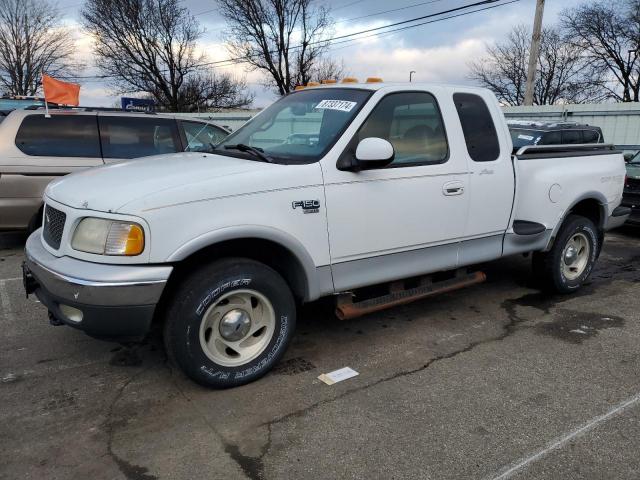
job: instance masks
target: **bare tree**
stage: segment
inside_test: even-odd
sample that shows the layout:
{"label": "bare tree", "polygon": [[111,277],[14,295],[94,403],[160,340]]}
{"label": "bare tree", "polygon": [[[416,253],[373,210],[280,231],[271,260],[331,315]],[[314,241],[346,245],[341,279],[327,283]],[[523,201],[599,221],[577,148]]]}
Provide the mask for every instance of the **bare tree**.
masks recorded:
{"label": "bare tree", "polygon": [[35,95],[41,84],[41,75],[43,71],[53,76],[64,77],[71,75],[75,69],[72,61],[73,47],[73,39],[67,30],[60,28],[60,14],[54,5],[44,0],[0,0],[0,85],[5,92],[12,95]]}
{"label": "bare tree", "polygon": [[302,85],[310,81],[315,81],[320,82],[323,80],[338,80],[348,75],[345,72],[345,66],[343,61],[339,62],[329,57],[322,57],[317,61],[315,62],[307,76],[306,81],[299,76],[296,80],[296,85]]}
{"label": "bare tree", "polygon": [[[241,108],[250,105],[254,99],[253,95],[247,93],[247,85],[245,80],[234,78],[230,73],[218,74],[208,73],[210,74],[192,75],[188,77],[179,92],[179,104],[183,105],[180,111],[185,112],[208,111],[223,108]],[[155,99],[162,98],[164,92],[158,91],[152,95]],[[166,101],[160,103],[167,105]]]}
{"label": "bare tree", "polygon": [[[553,104],[561,102],[580,103],[601,100],[606,97],[602,89],[603,82],[597,72],[585,71],[585,58],[581,55],[582,49],[578,46],[568,43],[555,28],[545,28],[542,32],[537,64],[536,80],[534,86],[534,105]],[[470,64],[470,78],[493,91],[501,102],[508,105],[519,105],[523,104],[526,87],[527,69],[531,34],[529,28],[522,24],[513,28],[504,41],[487,47],[487,56]]]}
{"label": "bare tree", "polygon": [[328,10],[324,6],[315,7],[314,0],[217,0],[221,14],[226,18],[228,29],[228,50],[232,56],[249,65],[252,69],[264,72],[268,77],[267,83],[282,95],[292,90],[296,84],[304,84],[310,80],[328,45],[327,39],[330,29],[330,19]]}
{"label": "bare tree", "polygon": [[113,88],[120,93],[131,92],[148,92],[162,108],[171,111],[192,111],[203,105],[210,107],[244,106],[252,102],[252,97],[244,93],[246,84],[236,81],[230,76],[219,76],[203,71],[202,67],[207,57],[196,52],[196,42],[204,33],[196,20],[182,4],[181,0],[87,0],[82,15],[85,28],[93,36],[98,66]]}
{"label": "bare tree", "polygon": [[[572,44],[581,48],[589,60],[588,67],[593,74],[607,75],[611,81],[603,86],[609,97],[621,101],[640,101],[640,0],[598,0],[584,3],[575,8],[565,10],[561,15],[561,21]],[[636,54],[630,54],[630,50],[635,50]]]}

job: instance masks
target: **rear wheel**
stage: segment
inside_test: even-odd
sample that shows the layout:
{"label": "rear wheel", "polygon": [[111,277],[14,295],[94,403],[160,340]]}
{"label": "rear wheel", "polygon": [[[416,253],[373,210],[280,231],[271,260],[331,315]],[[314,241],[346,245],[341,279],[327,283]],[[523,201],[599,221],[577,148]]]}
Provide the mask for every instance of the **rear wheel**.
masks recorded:
{"label": "rear wheel", "polygon": [[164,340],[169,356],[189,377],[204,385],[219,388],[232,387],[250,382],[266,374],[283,355],[294,331],[296,316],[294,299],[288,286],[279,274],[267,266],[248,259],[225,259],[208,265],[188,276],[174,296],[169,306],[165,327]]}
{"label": "rear wheel", "polygon": [[543,288],[561,293],[569,293],[579,288],[589,276],[595,264],[599,250],[599,235],[593,222],[587,218],[577,215],[569,215],[563,224],[550,251],[546,252],[536,252],[533,256],[533,267],[535,275]]}

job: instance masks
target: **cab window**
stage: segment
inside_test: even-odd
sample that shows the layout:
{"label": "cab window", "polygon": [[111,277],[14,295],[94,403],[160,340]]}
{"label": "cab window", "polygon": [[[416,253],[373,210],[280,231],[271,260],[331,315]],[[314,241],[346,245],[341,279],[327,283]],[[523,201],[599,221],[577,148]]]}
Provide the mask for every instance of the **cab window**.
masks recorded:
{"label": "cab window", "polygon": [[106,116],[99,117],[100,135],[103,158],[128,159],[161,154],[174,153],[182,150],[175,121],[171,119],[154,117],[127,117]]}
{"label": "cab window", "polygon": [[436,164],[446,162],[449,151],[442,118],[440,111],[435,99],[431,94],[424,92],[407,92],[387,95],[378,103],[361,128],[358,135],[358,141],[372,137],[382,138],[389,141],[393,145],[395,153],[394,161],[386,168],[428,164]]}
{"label": "cab window", "polygon": [[479,95],[464,93],[454,93],[453,98],[458,113],[466,143],[468,153],[472,160],[476,162],[480,162],[493,161],[498,159],[500,154],[500,148],[497,134],[491,114],[484,100]]}

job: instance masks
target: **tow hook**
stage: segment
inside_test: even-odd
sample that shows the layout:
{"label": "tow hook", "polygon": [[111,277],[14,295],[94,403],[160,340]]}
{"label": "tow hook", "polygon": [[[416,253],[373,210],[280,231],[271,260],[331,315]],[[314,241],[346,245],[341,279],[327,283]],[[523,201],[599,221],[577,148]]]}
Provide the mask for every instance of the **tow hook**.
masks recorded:
{"label": "tow hook", "polygon": [[36,280],[28,268],[25,262],[22,263],[23,279],[23,284],[26,296],[28,299],[29,294],[33,293],[37,289],[38,284]]}

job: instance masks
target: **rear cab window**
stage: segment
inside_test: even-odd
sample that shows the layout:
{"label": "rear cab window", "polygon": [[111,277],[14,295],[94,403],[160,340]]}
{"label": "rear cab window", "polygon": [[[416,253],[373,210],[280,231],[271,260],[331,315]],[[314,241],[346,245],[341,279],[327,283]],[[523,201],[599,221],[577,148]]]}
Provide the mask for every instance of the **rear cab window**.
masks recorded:
{"label": "rear cab window", "polygon": [[52,114],[50,118],[45,118],[44,113],[25,116],[16,134],[15,145],[24,153],[31,156],[68,157],[80,157],[97,158],[101,157],[96,115],[78,115]]}
{"label": "rear cab window", "polygon": [[497,160],[500,155],[500,145],[492,116],[484,100],[479,95],[467,93],[456,93],[452,96],[458,113],[462,128],[468,153],[472,160],[476,162],[485,162]]}
{"label": "rear cab window", "polygon": [[129,159],[154,155],[181,152],[182,147],[179,137],[176,121],[172,119],[151,116],[147,117],[133,116],[129,117],[119,116],[99,116],[100,138],[104,158],[123,159]]}

